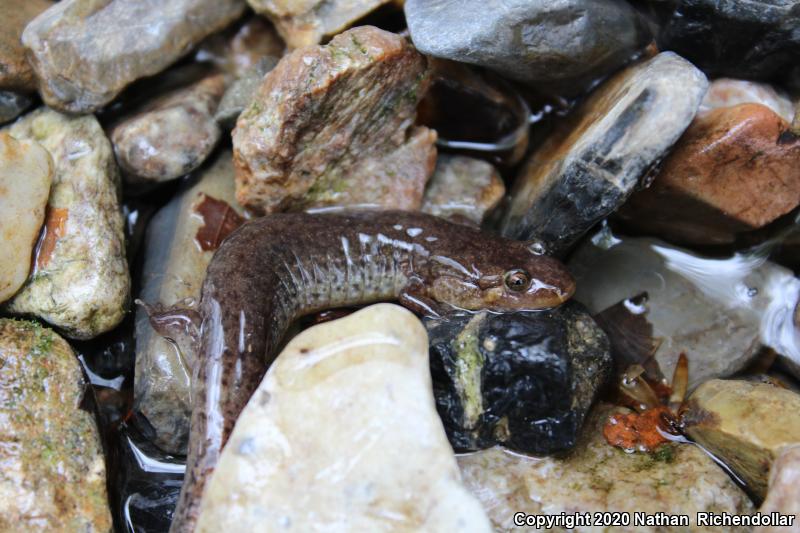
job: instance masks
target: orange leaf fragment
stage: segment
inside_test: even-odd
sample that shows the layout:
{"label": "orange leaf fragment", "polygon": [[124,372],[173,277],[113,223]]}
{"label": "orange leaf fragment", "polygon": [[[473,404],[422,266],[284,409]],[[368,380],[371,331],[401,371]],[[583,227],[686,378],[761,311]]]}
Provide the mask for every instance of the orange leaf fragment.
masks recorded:
{"label": "orange leaf fragment", "polygon": [[639,413],[635,412],[627,413],[612,413],[603,428],[603,435],[608,443],[626,450],[653,451],[660,445],[669,441],[657,429],[661,428],[663,432],[668,432],[662,419],[670,415],[669,409],[665,406],[658,406]]}
{"label": "orange leaf fragment", "polygon": [[35,252],[35,260],[34,271],[44,268],[50,261],[57,242],[59,238],[63,237],[66,231],[66,223],[68,219],[68,209],[52,207],[48,205],[46,209],[45,222]]}

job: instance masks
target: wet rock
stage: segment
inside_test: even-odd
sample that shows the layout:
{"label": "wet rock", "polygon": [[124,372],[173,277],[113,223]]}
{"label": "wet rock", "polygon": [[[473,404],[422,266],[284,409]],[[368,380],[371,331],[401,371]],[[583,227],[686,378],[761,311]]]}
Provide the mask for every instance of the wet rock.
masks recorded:
{"label": "wet rock", "polygon": [[722,459],[746,484],[748,488],[761,499],[766,496],[770,467],[783,447],[800,442],[800,395],[790,390],[767,384],[736,380],[712,380],[701,384],[689,398],[683,418],[684,428],[688,436]]}
{"label": "wet rock", "polygon": [[264,59],[270,58],[276,61],[284,54],[285,45],[273,26],[269,22],[258,16],[252,16],[224,31],[213,35],[208,38],[200,45],[195,57],[199,61],[210,62],[218,69],[235,78],[242,77]]}
{"label": "wet rock", "polygon": [[430,337],[431,370],[437,407],[451,443],[457,452],[487,448],[498,444],[523,453],[548,454],[572,448],[598,390],[608,377],[611,365],[608,339],[580,304],[569,303],[554,310],[545,312],[502,314],[459,314],[425,321]]}
{"label": "wet rock", "polygon": [[227,130],[232,130],[239,116],[252,101],[265,75],[277,65],[277,59],[270,57],[264,57],[228,87],[219,103],[214,117],[221,127]]}
{"label": "wet rock", "polygon": [[577,281],[576,300],[586,305],[592,313],[597,313],[617,303],[645,292],[648,296],[646,317],[653,327],[653,335],[660,343],[654,356],[665,376],[672,376],[679,355],[684,352],[688,359],[690,389],[709,379],[729,376],[745,367],[757,354],[762,345],[769,346],[789,359],[800,363],[800,330],[794,327],[793,316],[800,294],[800,282],[791,271],[767,261],[761,255],[736,255],[728,259],[705,258],[654,239],[617,238],[606,230],[595,235],[575,251],[568,264]]}
{"label": "wet rock", "polygon": [[248,4],[258,13],[267,17],[272,21],[287,44],[292,49],[320,43],[325,36],[335,35],[389,0],[248,0]]}
{"label": "wet rock", "polygon": [[170,180],[185,175],[201,165],[213,150],[222,134],[213,115],[227,86],[223,74],[214,74],[183,88],[174,91],[146,104],[144,108],[125,118],[113,128],[110,135],[118,162],[126,178],[133,182],[157,182]]}
{"label": "wet rock", "polygon": [[34,248],[43,222],[53,174],[53,162],[48,152],[40,145],[33,141],[18,141],[6,133],[0,132],[0,239],[3,244],[3,253],[0,259],[0,303],[6,301],[18,291],[28,277]]}
{"label": "wet rock", "polygon": [[[785,447],[773,462],[769,478],[769,486],[766,498],[759,510],[760,513],[769,514],[776,512],[794,517],[795,530],[800,524],[800,444]],[[764,526],[754,528],[754,533],[785,533],[792,530],[779,526]]]}
{"label": "wet rock", "polygon": [[406,0],[405,14],[414,44],[424,54],[486,67],[510,78],[558,92],[579,93],[594,81],[623,65],[648,44],[650,37],[634,10],[626,2],[615,0],[563,0],[555,3],[550,0],[516,0],[493,3],[490,8],[481,0]]}
{"label": "wet rock", "polygon": [[431,58],[430,62],[432,73],[432,84],[418,106],[419,117],[417,122],[437,131],[437,145],[467,155],[490,159],[495,164],[510,167],[516,165],[525,155],[529,141],[531,111],[526,101],[512,85],[497,75],[485,70],[479,70],[468,65],[447,60]]}
{"label": "wet rock", "polygon": [[[204,216],[221,214],[224,218],[218,219],[213,232],[220,241],[225,235],[225,216],[238,217],[242,210],[234,200],[234,174],[230,150],[221,151],[214,163],[202,172],[194,183],[176,196],[154,216],[148,227],[140,299],[153,307],[154,312],[161,308],[185,308],[187,312],[196,311],[206,268],[214,252],[215,246],[201,246],[198,242],[198,233],[208,223]],[[170,331],[171,342],[152,328],[146,308],[140,306],[136,313],[136,342],[135,407],[148,421],[155,431],[154,442],[165,451],[184,455],[187,447],[190,413],[190,389],[192,370],[196,357],[194,344],[188,339],[181,339]],[[209,213],[204,209],[211,205],[223,209],[231,209],[230,213]]]}
{"label": "wet rock", "polygon": [[12,90],[26,92],[34,92],[37,87],[34,73],[25,56],[25,50],[20,40],[21,35],[26,25],[40,13],[50,7],[52,3],[47,0],[4,0],[3,5],[3,16],[0,20],[0,90]]}
{"label": "wet rock", "polygon": [[788,123],[794,119],[794,105],[788,95],[768,84],[747,80],[720,78],[711,82],[700,108],[700,112],[723,107],[731,107],[746,103],[756,103],[761,104],[771,109]]}
{"label": "wet rock", "polygon": [[478,502],[461,486],[457,465],[434,407],[428,361],[428,344],[424,328],[410,312],[392,304],[378,304],[332,322],[317,325],[294,338],[272,364],[260,386],[240,416],[205,491],[197,531],[216,531],[228,524],[252,531],[278,530],[290,527],[299,531],[345,529],[357,531],[393,531],[399,529],[437,532],[466,531],[490,531],[488,521]]}
{"label": "wet rock", "polygon": [[114,470],[113,485],[116,496],[112,504],[119,516],[123,517],[133,532],[168,532],[182,483],[185,468],[180,459],[163,453],[147,440],[133,426],[123,422],[111,437],[115,441],[117,453],[110,458],[115,462],[108,469]]}
{"label": "wet rock", "polygon": [[496,168],[488,162],[463,156],[440,155],[437,160],[436,168],[425,192],[421,211],[438,216],[457,220],[465,220],[480,225],[487,214],[493,211],[501,201],[505,193],[505,185]]}
{"label": "wet rock", "polygon": [[338,35],[327,45],[298,50],[287,56],[265,77],[251,104],[239,117],[233,136],[238,201],[250,209],[267,213],[281,210],[350,205],[370,205],[409,210],[420,209],[425,184],[433,172],[435,161],[435,132],[413,125],[416,105],[428,86],[427,61],[402,37],[366,25]]}
{"label": "wet rock", "polygon": [[800,23],[800,2],[796,0],[775,1],[771,0],[755,0],[744,2],[720,2],[716,0],[669,0],[666,4],[669,8],[658,36],[659,48],[673,51],[684,56],[713,77],[726,76],[753,79],[765,79],[784,72],[789,67],[795,65],[800,49],[800,34],[796,31]]}
{"label": "wet rock", "polygon": [[32,322],[0,319],[0,419],[3,429],[0,439],[0,461],[3,465],[3,475],[0,479],[0,531],[61,531],[110,532],[112,527],[106,492],[106,472],[100,439],[93,415],[80,407],[87,388],[78,361],[69,345],[52,331]]}
{"label": "wet rock", "polygon": [[794,209],[800,202],[800,139],[783,140],[782,136],[789,128],[789,123],[764,105],[747,103],[730,107],[716,108],[698,115],[672,151],[649,187],[634,194],[619,215],[639,231],[660,236],[674,242],[696,244],[726,244],[734,241],[738,233],[759,229]]}
{"label": "wet rock", "polygon": [[70,338],[87,339],[114,328],[124,316],[129,294],[130,282],[125,254],[124,225],[118,195],[119,177],[111,146],[97,120],[91,115],[72,118],[49,109],[43,108],[26,116],[7,129],[16,139],[36,141],[49,151],[54,163],[54,173],[43,235],[38,245],[32,275],[20,291],[9,303],[7,309],[14,313],[36,315],[64,331]]}
{"label": "wet rock", "polygon": [[25,94],[9,91],[0,90],[0,124],[8,122],[16,118],[29,108],[33,102],[32,98]]}
{"label": "wet rock", "polygon": [[54,108],[73,113],[87,113],[96,110],[109,102],[130,83],[140,78],[158,73],[181,57],[206,36],[224,27],[244,13],[245,3],[241,0],[175,0],[165,3],[160,0],[66,0],[53,5],[30,23],[23,32],[22,41],[28,52],[28,57],[39,79],[39,91],[46,103]]}
{"label": "wet rock", "polygon": [[[601,403],[592,411],[577,448],[564,458],[534,458],[509,453],[497,448],[458,457],[459,466],[466,485],[481,501],[496,531],[541,531],[535,528],[514,528],[514,512],[554,515],[604,511],[684,514],[689,516],[692,524],[691,531],[747,532],[749,528],[704,528],[696,525],[696,511],[707,511],[749,514],[754,510],[750,500],[713,461],[709,456],[695,446],[668,443],[651,454],[638,453],[629,454],[606,443],[601,428],[614,408]],[[653,532],[684,532],[687,527],[653,526],[618,528],[622,531]],[[569,530],[581,533],[597,532],[597,527],[579,527]],[[568,531],[557,527],[551,531]]]}
{"label": "wet rock", "polygon": [[591,227],[622,204],[649,168],[661,158],[689,125],[707,88],[707,81],[701,72],[675,54],[665,52],[625,70],[600,86],[562,128],[551,136],[528,160],[512,192],[512,201],[503,224],[503,233],[508,237],[537,240],[554,253],[562,252]]}

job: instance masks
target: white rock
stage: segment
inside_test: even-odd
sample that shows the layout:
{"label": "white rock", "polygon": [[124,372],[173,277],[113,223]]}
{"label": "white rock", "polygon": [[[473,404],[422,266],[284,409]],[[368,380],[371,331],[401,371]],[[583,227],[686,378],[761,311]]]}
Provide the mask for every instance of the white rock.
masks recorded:
{"label": "white rock", "polygon": [[720,78],[712,81],[698,111],[702,112],[721,107],[730,107],[745,103],[756,103],[761,104],[771,109],[785,120],[791,123],[794,116],[794,106],[790,98],[784,93],[780,92],[769,84],[745,80],[726,78]]}
{"label": "white rock", "polygon": [[18,141],[6,133],[0,133],[0,241],[2,245],[0,256],[0,303],[13,296],[27,279],[31,264],[31,258],[43,221],[53,173],[53,164],[49,153],[35,141]]}
{"label": "white rock", "polygon": [[787,533],[800,531],[800,443],[785,448],[773,463],[770,473],[769,488],[767,496],[759,510],[760,513],[767,514],[778,512],[784,515],[794,515],[793,527],[781,526],[762,526],[754,528],[753,533]]}
{"label": "white rock", "polygon": [[423,325],[409,312],[392,304],[377,304],[342,319],[313,327],[293,339],[272,365],[262,383],[242,413],[205,492],[197,531],[220,531],[234,525],[239,531],[365,531],[406,531],[445,532],[492,531],[481,505],[461,485],[457,465],[434,405],[428,363],[428,341]]}

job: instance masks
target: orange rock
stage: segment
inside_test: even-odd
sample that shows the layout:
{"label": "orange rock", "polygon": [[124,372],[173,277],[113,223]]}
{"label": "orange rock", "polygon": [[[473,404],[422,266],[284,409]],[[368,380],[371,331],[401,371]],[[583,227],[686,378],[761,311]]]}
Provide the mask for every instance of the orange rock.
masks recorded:
{"label": "orange rock", "polygon": [[770,109],[760,104],[747,103],[730,107],[718,108],[699,114],[686,131],[664,163],[650,187],[633,195],[618,214],[641,231],[658,235],[676,242],[699,244],[720,244],[732,242],[738,233],[760,228],[792,210],[800,203],[800,139],[788,134],[789,124]]}

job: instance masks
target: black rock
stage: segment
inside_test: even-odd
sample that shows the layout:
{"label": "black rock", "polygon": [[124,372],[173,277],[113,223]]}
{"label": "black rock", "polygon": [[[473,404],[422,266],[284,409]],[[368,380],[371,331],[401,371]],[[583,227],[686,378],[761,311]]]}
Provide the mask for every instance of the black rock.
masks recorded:
{"label": "black rock", "polygon": [[689,59],[711,76],[725,76],[747,78],[768,78],[781,74],[785,69],[798,63],[800,56],[800,0],[758,0],[736,1],[702,0],[670,0],[658,37],[659,49],[672,50]]}
{"label": "black rock", "polygon": [[458,313],[435,319],[425,319],[430,338],[431,370],[437,407],[452,445],[456,451],[469,451],[487,448],[497,444],[523,453],[546,454],[568,450],[573,447],[587,412],[598,390],[609,375],[611,364],[608,339],[580,304],[570,302],[554,310],[505,314],[474,314]]}
{"label": "black rock", "polygon": [[111,450],[110,469],[114,474],[109,484],[112,507],[118,530],[134,533],[154,533],[168,531],[183,481],[184,464],[181,458],[165,454],[145,439],[135,426],[123,424],[111,436],[110,446]]}

